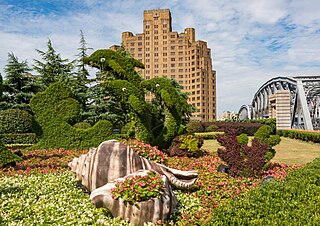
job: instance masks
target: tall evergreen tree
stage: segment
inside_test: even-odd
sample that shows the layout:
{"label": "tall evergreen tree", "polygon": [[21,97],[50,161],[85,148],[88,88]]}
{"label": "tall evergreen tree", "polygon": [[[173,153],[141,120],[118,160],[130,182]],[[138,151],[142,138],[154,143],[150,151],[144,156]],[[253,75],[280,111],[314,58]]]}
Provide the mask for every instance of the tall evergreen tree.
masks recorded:
{"label": "tall evergreen tree", "polygon": [[57,82],[61,82],[66,84],[70,84],[71,81],[72,71],[74,67],[74,62],[69,62],[69,60],[67,59],[62,59],[60,55],[61,54],[56,53],[55,49],[53,48],[51,40],[49,38],[47,45],[47,52],[43,51],[36,49],[36,50],[41,57],[43,61],[38,60],[34,58],[34,68],[41,76],[41,81],[46,88],[50,83]]}
{"label": "tall evergreen tree", "polygon": [[7,64],[4,69],[6,76],[3,82],[3,94],[0,106],[1,109],[16,108],[20,109],[29,110],[29,106],[28,105],[30,100],[33,96],[36,93],[40,90],[40,86],[38,80],[38,78],[34,76],[29,73],[31,69],[29,67],[26,61],[19,62],[17,57],[12,53],[8,53],[8,59]]}
{"label": "tall evergreen tree", "polygon": [[1,73],[0,74],[0,102],[2,98],[3,86],[3,79]]}
{"label": "tall evergreen tree", "polygon": [[90,105],[93,94],[92,93],[90,85],[94,80],[89,78],[89,73],[83,60],[84,58],[88,56],[87,51],[93,49],[88,47],[87,46],[87,42],[86,42],[84,34],[82,30],[80,30],[80,43],[79,41],[80,46],[78,49],[79,52],[76,56],[79,58],[75,61],[77,62],[76,69],[77,69],[73,77],[72,84],[71,88],[77,100],[79,101],[81,108],[80,117],[81,115],[81,121],[85,120],[92,115],[93,112],[90,109]]}

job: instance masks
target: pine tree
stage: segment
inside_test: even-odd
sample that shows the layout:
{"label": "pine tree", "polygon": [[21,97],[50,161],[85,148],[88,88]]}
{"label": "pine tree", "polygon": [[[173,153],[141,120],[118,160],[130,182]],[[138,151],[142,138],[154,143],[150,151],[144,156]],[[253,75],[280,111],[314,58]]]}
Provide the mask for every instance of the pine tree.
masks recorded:
{"label": "pine tree", "polygon": [[3,79],[1,73],[0,74],[0,102],[2,98],[3,86]]}
{"label": "pine tree", "polygon": [[29,73],[31,69],[29,67],[26,61],[19,62],[17,57],[12,53],[8,53],[8,62],[5,66],[4,70],[6,74],[5,80],[3,82],[3,95],[1,99],[0,108],[2,110],[10,108],[16,108],[25,110],[29,110],[29,102],[33,95],[39,91],[40,91],[40,86],[38,80],[38,78],[34,76]]}
{"label": "pine tree", "polygon": [[36,49],[36,50],[41,57],[43,61],[44,62],[34,59],[35,64],[34,65],[34,70],[36,70],[41,76],[41,81],[44,86],[47,87],[52,83],[54,82],[58,82],[58,81],[66,84],[70,84],[71,82],[72,71],[74,67],[74,62],[69,62],[69,60],[67,59],[62,59],[60,55],[61,54],[56,53],[55,49],[53,47],[50,39],[49,38],[47,45],[47,50],[46,52]]}
{"label": "pine tree", "polygon": [[89,78],[89,73],[83,61],[84,58],[88,56],[87,53],[88,50],[93,49],[87,47],[87,43],[85,39],[84,34],[82,30],[80,30],[80,43],[79,41],[80,46],[78,49],[79,53],[76,56],[79,58],[76,60],[77,64],[76,66],[77,70],[74,75],[72,81],[72,83],[71,87],[76,99],[79,101],[81,107],[81,111],[80,113],[81,117],[81,121],[85,120],[91,116],[92,115],[92,111],[90,111],[90,98],[92,98],[92,93],[90,85],[94,80]]}

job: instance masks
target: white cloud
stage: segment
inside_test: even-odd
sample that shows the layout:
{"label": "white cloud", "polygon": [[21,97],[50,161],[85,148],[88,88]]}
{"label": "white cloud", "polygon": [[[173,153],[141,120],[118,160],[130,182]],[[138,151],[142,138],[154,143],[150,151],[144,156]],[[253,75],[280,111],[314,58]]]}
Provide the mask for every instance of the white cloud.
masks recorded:
{"label": "white cloud", "polygon": [[[0,3],[0,71],[6,63],[7,53],[12,51],[21,60],[28,59],[29,65],[33,63],[33,58],[40,59],[34,49],[46,50],[46,44],[49,37],[56,51],[60,53],[63,58],[73,59],[77,52],[79,40],[79,30],[82,28],[89,46],[95,49],[106,48],[114,44],[120,44],[122,31],[130,31],[135,34],[142,33],[143,9],[167,8],[171,9],[173,27],[174,31],[183,32],[184,28],[191,27],[196,28],[196,39],[208,41],[208,47],[212,49],[213,67],[217,71],[218,107],[219,114],[224,110],[237,111],[242,104],[250,104],[254,94],[262,84],[272,77],[282,75],[315,73],[319,75],[319,57],[318,50],[320,46],[320,9],[318,0],[301,1],[297,0],[230,0],[226,1],[210,0],[172,0],[157,1],[145,0],[120,0],[116,1],[106,0],[87,0],[71,1],[59,0],[60,4],[66,3],[64,11],[51,11],[42,6],[37,10],[35,6],[31,9],[18,7],[19,4],[11,6]],[[41,5],[41,0],[36,3]]]}

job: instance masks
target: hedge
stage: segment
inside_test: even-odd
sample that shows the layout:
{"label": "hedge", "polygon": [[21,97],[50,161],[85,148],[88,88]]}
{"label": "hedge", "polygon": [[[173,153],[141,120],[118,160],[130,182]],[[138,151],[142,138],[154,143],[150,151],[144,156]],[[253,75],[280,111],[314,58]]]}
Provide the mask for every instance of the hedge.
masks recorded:
{"label": "hedge", "polygon": [[29,113],[27,111],[18,109],[8,109],[6,110],[0,111],[0,134],[9,133],[28,133],[32,132],[32,124],[33,116]]}
{"label": "hedge", "polygon": [[265,125],[260,123],[242,122],[231,122],[219,121],[217,122],[191,122],[187,124],[187,131],[192,133],[197,132],[202,132],[206,131],[206,128],[217,128],[213,131],[220,132],[225,132],[227,128],[233,128],[237,130],[237,134],[240,135],[241,133],[245,133],[249,136],[253,136],[256,131],[262,126]]}
{"label": "hedge", "polygon": [[195,135],[200,137],[205,140],[209,140],[210,139],[215,140],[217,139],[217,135],[219,134],[223,134],[223,132],[202,132],[200,133],[194,133]]}
{"label": "hedge", "polygon": [[12,134],[0,134],[0,138],[3,142],[5,144],[36,144],[37,142],[37,137],[35,133],[14,133]]}
{"label": "hedge", "polygon": [[292,139],[296,139],[304,141],[309,142],[309,141],[315,143],[320,143],[320,132],[303,131],[293,130],[279,130],[278,129],[277,134],[284,137],[288,137]]}
{"label": "hedge", "polygon": [[320,159],[316,159],[303,168],[294,171],[288,175],[284,181],[270,181],[262,184],[258,187],[220,207],[215,209],[212,215],[212,218],[209,225],[319,225],[320,219],[319,208],[320,210]]}
{"label": "hedge", "polygon": [[55,148],[76,149],[80,149],[92,147],[97,147],[102,142],[112,138],[112,123],[103,119],[91,127],[86,129],[77,128],[71,125],[79,119],[80,106],[78,102],[74,97],[70,89],[65,85],[61,83],[53,83],[43,92],[38,93],[30,100],[30,106],[35,115],[35,121],[40,125],[38,134],[41,134],[39,141],[33,148],[42,148],[46,149]]}

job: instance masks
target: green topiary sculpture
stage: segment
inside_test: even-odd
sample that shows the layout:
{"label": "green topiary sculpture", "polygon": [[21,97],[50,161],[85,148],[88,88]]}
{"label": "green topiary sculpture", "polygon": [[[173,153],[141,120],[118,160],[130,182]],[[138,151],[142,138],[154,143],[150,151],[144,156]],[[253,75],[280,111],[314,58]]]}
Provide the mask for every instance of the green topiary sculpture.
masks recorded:
{"label": "green topiary sculpture", "polygon": [[30,106],[35,115],[35,119],[41,129],[40,133],[41,135],[39,142],[33,148],[66,148],[70,149],[75,148],[79,149],[82,148],[96,147],[103,141],[109,139],[112,135],[112,123],[108,121],[100,121],[90,128],[84,129],[77,128],[71,125],[73,123],[78,119],[80,107],[78,102],[73,97],[71,90],[65,85],[58,82],[50,85],[44,92],[38,93],[31,99]]}
{"label": "green topiary sculpture", "polygon": [[[164,78],[155,78],[148,80],[144,80],[133,68],[143,68],[143,65],[138,61],[125,55],[121,52],[109,50],[98,50],[88,57],[84,58],[84,62],[101,70],[102,74],[105,78],[102,82],[109,93],[111,97],[115,98],[127,119],[126,123],[127,136],[133,136],[146,143],[163,148],[168,148],[174,137],[180,134],[185,129],[186,119],[190,111],[190,106],[187,102],[187,97],[181,93],[171,80]],[[147,102],[144,98],[147,91],[154,95],[152,102]]]}

